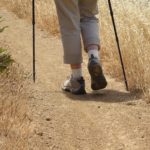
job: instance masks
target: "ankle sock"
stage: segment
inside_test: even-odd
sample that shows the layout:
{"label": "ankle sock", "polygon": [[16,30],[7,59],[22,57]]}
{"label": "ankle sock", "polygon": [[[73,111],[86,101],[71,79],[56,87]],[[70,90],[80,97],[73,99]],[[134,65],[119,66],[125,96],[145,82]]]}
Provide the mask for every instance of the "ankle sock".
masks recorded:
{"label": "ankle sock", "polygon": [[79,69],[72,69],[72,77],[75,79],[80,79],[78,78],[82,77],[82,68],[77,68]]}
{"label": "ankle sock", "polygon": [[88,55],[90,59],[92,55],[100,60],[99,53],[100,52],[96,49],[92,49],[88,51]]}

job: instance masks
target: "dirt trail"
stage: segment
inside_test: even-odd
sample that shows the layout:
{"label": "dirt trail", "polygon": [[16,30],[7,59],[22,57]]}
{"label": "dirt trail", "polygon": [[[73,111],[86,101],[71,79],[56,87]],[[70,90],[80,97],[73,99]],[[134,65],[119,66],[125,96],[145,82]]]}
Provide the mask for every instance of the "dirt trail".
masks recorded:
{"label": "dirt trail", "polygon": [[[150,150],[150,110],[149,105],[146,105],[144,101],[136,97],[132,94],[125,92],[123,84],[108,77],[109,84],[108,88],[100,92],[92,93],[90,86],[90,78],[87,72],[86,67],[87,59],[85,55],[83,68],[85,76],[88,95],[84,96],[75,96],[68,94],[62,93],[60,86],[62,82],[69,73],[69,68],[62,63],[62,46],[59,38],[49,36],[46,32],[36,28],[36,45],[37,81],[34,87],[34,95],[29,99],[30,108],[33,114],[32,119],[35,126],[34,133],[29,139],[30,149],[37,150]],[[20,63],[27,71],[31,72],[32,68],[32,36],[31,25],[24,20],[19,19],[12,13],[1,8],[0,12],[0,16],[3,16],[5,20],[1,25],[9,25],[8,29],[0,35],[0,44],[8,48],[16,61]]]}

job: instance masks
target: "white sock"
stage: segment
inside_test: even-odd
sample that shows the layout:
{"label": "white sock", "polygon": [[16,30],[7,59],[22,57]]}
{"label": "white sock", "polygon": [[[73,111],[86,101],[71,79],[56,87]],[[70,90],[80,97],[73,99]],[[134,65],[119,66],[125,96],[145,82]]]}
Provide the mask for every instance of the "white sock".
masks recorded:
{"label": "white sock", "polygon": [[97,58],[100,59],[99,55],[99,51],[96,49],[92,49],[88,51],[88,55],[90,59],[92,55]]}
{"label": "white sock", "polygon": [[82,77],[82,68],[78,68],[80,69],[72,69],[72,77],[75,79],[80,79],[78,78]]}

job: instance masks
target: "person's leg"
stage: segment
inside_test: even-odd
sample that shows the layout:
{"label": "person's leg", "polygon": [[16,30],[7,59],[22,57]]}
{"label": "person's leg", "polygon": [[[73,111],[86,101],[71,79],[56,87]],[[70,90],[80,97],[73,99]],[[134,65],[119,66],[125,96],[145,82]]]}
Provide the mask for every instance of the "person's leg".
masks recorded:
{"label": "person's leg", "polygon": [[61,35],[64,51],[64,63],[67,64],[81,64],[82,62],[81,44],[80,31],[81,33],[80,26],[80,16],[78,6],[78,0],[55,0],[57,11],[60,27]]}
{"label": "person's leg", "polygon": [[99,25],[98,21],[99,22],[97,18],[96,17],[97,13],[98,15],[98,10],[97,1],[99,0],[79,0],[80,13],[81,29],[82,35],[84,46],[85,51],[87,52],[91,50],[99,50],[100,48],[100,39],[99,34],[100,36],[99,29]]}
{"label": "person's leg", "polygon": [[[70,64],[71,69],[72,73],[71,79],[76,80],[80,80],[82,77],[82,70],[81,66],[82,60],[81,41],[80,35],[81,31],[80,26],[80,14],[78,6],[78,0],[55,0],[57,11],[60,27],[61,34],[64,52],[64,63],[66,64]],[[66,88],[68,85],[69,81],[67,81],[64,86],[66,90]],[[84,91],[83,93],[85,93]]]}
{"label": "person's leg", "polygon": [[99,25],[98,20],[96,17],[96,16],[98,13],[98,8],[97,1],[99,0],[79,0],[80,15],[81,19],[80,17],[82,36],[82,37],[84,45],[85,51],[88,52],[89,59],[88,68],[89,72],[91,76],[91,87],[93,90],[97,90],[105,88],[107,84],[107,82],[104,76],[100,62],[99,54],[100,46],[100,40]]}

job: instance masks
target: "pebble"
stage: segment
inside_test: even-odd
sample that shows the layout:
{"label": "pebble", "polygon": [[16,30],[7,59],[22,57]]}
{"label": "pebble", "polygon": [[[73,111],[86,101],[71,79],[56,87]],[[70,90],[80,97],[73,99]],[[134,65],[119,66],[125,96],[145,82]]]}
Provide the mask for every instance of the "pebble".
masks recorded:
{"label": "pebble", "polygon": [[51,121],[51,118],[46,118],[46,121]]}

